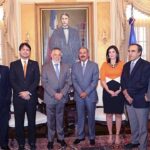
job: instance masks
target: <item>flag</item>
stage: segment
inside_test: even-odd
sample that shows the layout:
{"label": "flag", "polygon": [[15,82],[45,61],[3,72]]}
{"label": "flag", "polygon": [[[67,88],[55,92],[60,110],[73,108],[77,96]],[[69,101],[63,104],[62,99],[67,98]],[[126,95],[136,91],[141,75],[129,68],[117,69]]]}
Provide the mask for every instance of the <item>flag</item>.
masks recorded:
{"label": "flag", "polygon": [[50,16],[49,29],[49,36],[50,38],[53,32],[57,27],[58,23],[57,18],[57,11],[55,10],[50,10]]}
{"label": "flag", "polygon": [[50,24],[51,30],[53,30],[57,28],[57,11],[55,10],[51,10],[50,13]]}
{"label": "flag", "polygon": [[49,13],[49,30],[48,35],[49,33],[49,39],[47,41],[47,46],[48,44],[47,49],[47,53],[45,57],[47,57],[45,59],[47,63],[50,59],[50,57],[49,57],[51,54],[51,49],[49,43],[51,39],[51,37],[55,29],[57,29],[58,24],[57,15],[57,10],[50,10]]}
{"label": "flag", "polygon": [[136,37],[134,29],[134,23],[135,19],[132,17],[130,18],[129,18],[130,32],[129,41],[129,45],[133,43],[136,43]]}

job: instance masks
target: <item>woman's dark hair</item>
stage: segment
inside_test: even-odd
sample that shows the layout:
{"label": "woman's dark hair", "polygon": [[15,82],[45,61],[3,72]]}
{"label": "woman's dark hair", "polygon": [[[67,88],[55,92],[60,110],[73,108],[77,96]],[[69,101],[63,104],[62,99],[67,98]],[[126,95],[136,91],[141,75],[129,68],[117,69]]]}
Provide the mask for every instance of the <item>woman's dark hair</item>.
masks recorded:
{"label": "woman's dark hair", "polygon": [[110,45],[112,46],[109,46],[106,52],[106,57],[107,63],[110,63],[109,52],[110,49],[114,49],[116,53],[116,62],[117,64],[120,60],[119,52],[118,48],[114,45]]}
{"label": "woman's dark hair", "polygon": [[25,46],[29,48],[30,52],[31,50],[31,46],[26,42],[22,42],[24,43],[21,43],[19,47],[19,51]]}

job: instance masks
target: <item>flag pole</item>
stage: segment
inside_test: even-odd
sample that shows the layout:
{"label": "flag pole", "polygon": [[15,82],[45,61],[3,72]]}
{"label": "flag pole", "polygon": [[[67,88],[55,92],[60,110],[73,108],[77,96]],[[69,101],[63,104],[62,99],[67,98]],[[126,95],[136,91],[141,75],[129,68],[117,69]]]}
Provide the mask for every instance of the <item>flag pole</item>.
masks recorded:
{"label": "flag pole", "polygon": [[135,17],[133,15],[133,2],[131,5],[131,17]]}

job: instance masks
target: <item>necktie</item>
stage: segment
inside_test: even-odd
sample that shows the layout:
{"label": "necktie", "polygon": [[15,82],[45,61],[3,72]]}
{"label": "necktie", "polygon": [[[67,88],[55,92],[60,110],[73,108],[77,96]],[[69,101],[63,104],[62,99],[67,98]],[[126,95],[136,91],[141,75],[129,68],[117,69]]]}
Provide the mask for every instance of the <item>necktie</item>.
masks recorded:
{"label": "necktie", "polygon": [[85,63],[86,62],[83,62],[82,67],[82,72],[84,76],[86,66]]}
{"label": "necktie", "polygon": [[130,65],[130,74],[131,74],[135,65],[135,62],[133,60]]}
{"label": "necktie", "polygon": [[55,70],[57,78],[59,79],[59,76],[60,72],[58,66],[58,64],[55,64]]}
{"label": "necktie", "polygon": [[24,61],[24,67],[23,65],[24,74],[24,78],[26,78],[27,65],[26,61]]}

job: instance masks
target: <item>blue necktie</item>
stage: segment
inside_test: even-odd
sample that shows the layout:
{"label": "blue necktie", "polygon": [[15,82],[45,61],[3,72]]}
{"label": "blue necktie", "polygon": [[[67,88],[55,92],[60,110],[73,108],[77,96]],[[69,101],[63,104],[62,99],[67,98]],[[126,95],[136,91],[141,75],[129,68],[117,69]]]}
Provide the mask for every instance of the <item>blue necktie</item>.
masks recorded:
{"label": "blue necktie", "polygon": [[57,78],[59,79],[59,76],[60,72],[58,66],[58,64],[55,64],[55,70]]}
{"label": "blue necktie", "polygon": [[86,66],[85,63],[86,62],[83,62],[82,67],[82,72],[84,76]]}

